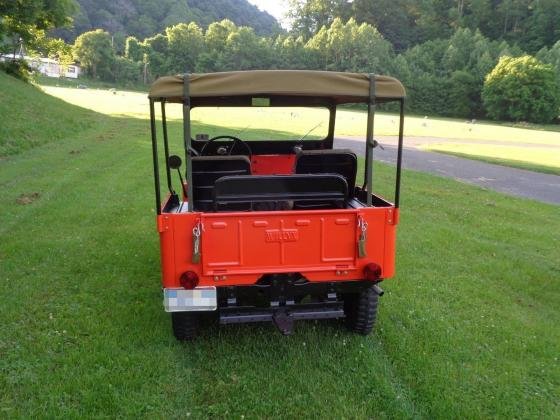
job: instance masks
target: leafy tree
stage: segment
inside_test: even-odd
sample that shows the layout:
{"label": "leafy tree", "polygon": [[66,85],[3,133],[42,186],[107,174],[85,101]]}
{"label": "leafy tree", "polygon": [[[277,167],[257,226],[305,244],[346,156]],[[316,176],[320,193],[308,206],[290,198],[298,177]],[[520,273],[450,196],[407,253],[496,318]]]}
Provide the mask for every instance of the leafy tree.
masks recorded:
{"label": "leafy tree", "polygon": [[39,33],[53,28],[70,24],[71,21],[69,16],[77,9],[73,0],[51,0],[47,1],[39,0],[30,0],[6,1],[0,1],[0,50],[6,50],[6,45],[2,45],[6,40],[11,46],[14,53],[21,40],[29,46],[33,47]]}
{"label": "leafy tree", "polygon": [[539,51],[537,55],[537,59],[538,59],[545,63],[552,65],[556,73],[558,83],[560,86],[560,41],[558,41],[549,49],[545,47]]}
{"label": "leafy tree", "polygon": [[63,39],[57,38],[44,38],[43,42],[42,40],[41,51],[42,55],[49,57],[49,58],[57,60],[64,73],[73,62],[73,51],[72,46],[65,43]]}
{"label": "leafy tree", "polygon": [[415,22],[418,18],[418,9],[416,0],[355,0],[352,4],[352,16],[360,23],[367,23],[377,28],[384,38],[391,42],[397,51],[401,51],[415,44],[418,38],[418,30]]}
{"label": "leafy tree", "polygon": [[126,38],[125,45],[125,57],[133,61],[139,62],[143,60],[144,52],[144,48],[136,38],[132,36]]}
{"label": "leafy tree", "polygon": [[196,69],[200,72],[217,71],[224,70],[223,66],[227,40],[230,35],[238,30],[238,27],[230,20],[224,19],[224,20],[210,24],[204,36],[204,41],[205,47],[203,52],[199,55]]}
{"label": "leafy tree", "polygon": [[105,80],[112,80],[112,68],[116,57],[111,45],[111,36],[106,32],[101,29],[98,29],[93,31],[87,32],[79,36],[74,43],[73,52],[74,58],[79,61],[82,66],[93,78],[99,78]]}
{"label": "leafy tree", "polygon": [[351,15],[351,6],[349,0],[289,0],[289,9],[287,15],[292,21],[292,30],[296,35],[300,35],[307,39],[318,33],[322,27],[329,26],[337,18],[341,18],[346,21]]}
{"label": "leafy tree", "polygon": [[486,77],[482,94],[483,100],[489,116],[495,119],[504,119],[518,121],[549,122],[558,116],[560,105],[560,89],[552,66],[542,63],[532,56],[523,56],[518,58],[502,57],[495,68]]}
{"label": "leafy tree", "polygon": [[[142,44],[145,51],[146,58],[145,60],[149,67],[151,74],[156,77],[168,73],[168,69],[167,67],[168,63],[167,59],[168,55],[168,38],[162,34],[158,34],[153,37],[145,39]],[[185,68],[178,70],[184,72]]]}
{"label": "leafy tree", "polygon": [[307,42],[306,49],[315,51],[320,60],[320,68],[327,70],[385,73],[391,60],[392,48],[389,42],[384,39],[375,28],[367,24],[358,25],[354,19],[350,19],[345,25],[340,18],[335,18],[329,27],[323,26],[320,31]]}
{"label": "leafy tree", "polygon": [[203,48],[204,44],[203,32],[199,26],[192,21],[189,25],[183,23],[170,27],[166,29],[166,35],[168,42],[168,57],[169,67],[181,72],[189,71],[193,72],[196,66],[197,59]]}
{"label": "leafy tree", "polygon": [[141,81],[142,75],[142,71],[143,67],[142,63],[133,61],[125,57],[116,56],[115,58],[113,70],[113,80],[128,85],[133,85]]}
{"label": "leafy tree", "polygon": [[259,38],[255,33],[253,29],[248,27],[240,27],[237,31],[230,33],[226,41],[226,47],[219,66],[225,70],[248,70],[253,69],[266,68],[270,58],[270,50],[265,39]]}

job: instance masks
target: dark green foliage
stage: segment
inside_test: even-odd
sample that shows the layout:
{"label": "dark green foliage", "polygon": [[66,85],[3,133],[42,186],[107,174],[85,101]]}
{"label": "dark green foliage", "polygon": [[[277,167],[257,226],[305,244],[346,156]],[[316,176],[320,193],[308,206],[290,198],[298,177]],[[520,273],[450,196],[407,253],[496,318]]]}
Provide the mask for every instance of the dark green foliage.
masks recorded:
{"label": "dark green foliage", "polygon": [[134,86],[142,81],[142,76],[143,64],[139,62],[133,61],[125,57],[117,56],[115,59],[113,67],[113,76],[114,80],[128,85]]}
{"label": "dark green foliage", "polygon": [[502,119],[545,123],[557,118],[560,112],[560,89],[552,66],[544,64],[529,55],[517,58],[502,57],[497,65],[486,77],[482,94],[483,100],[489,116],[495,119]]}
{"label": "dark green foliage", "polygon": [[143,60],[144,51],[138,40],[134,37],[131,36],[126,38],[125,45],[125,57],[131,60],[139,62]]}
{"label": "dark green foliage", "polygon": [[25,41],[29,43],[33,42],[37,35],[37,31],[47,30],[56,27],[62,26],[70,23],[69,15],[73,13],[76,9],[75,4],[73,0],[51,0],[47,1],[39,0],[2,0],[0,3],[0,44],[16,40],[16,43],[20,36]]}
{"label": "dark green foliage", "polygon": [[422,0],[335,0],[292,0],[290,13],[294,20],[294,30],[308,39],[318,32],[323,25],[329,25],[337,16],[345,20],[353,16],[359,23],[365,22],[377,27],[383,36],[392,43],[397,51],[402,51],[417,44],[436,39],[449,38],[458,28],[467,28],[473,31],[478,30],[489,39],[517,43],[526,51],[534,53],[544,46],[551,47],[560,37],[560,0]]}
{"label": "dark green foliage", "polygon": [[[39,0],[0,0],[0,54],[9,52],[15,55],[23,44],[29,49],[37,49],[44,38],[44,32],[55,27],[66,25],[70,23],[69,15],[75,11],[75,4],[73,0],[51,0],[47,1]],[[30,76],[29,67],[22,61],[14,61],[2,65],[0,69],[23,80],[28,80]]]}
{"label": "dark green foliage", "polygon": [[24,60],[18,59],[13,60],[8,58],[5,62],[0,62],[0,71],[3,71],[9,75],[21,80],[25,82],[29,82],[32,77],[31,69],[27,63]]}
{"label": "dark green foliage", "polygon": [[472,117],[482,115],[482,110],[480,106],[481,100],[480,96],[481,86],[478,80],[472,73],[462,70],[458,70],[453,72],[447,82],[446,96],[447,98],[447,109],[441,115],[460,117]]}
{"label": "dark green foliage", "polygon": [[116,46],[120,49],[124,48],[124,41],[127,36],[134,36],[140,39],[150,37],[159,32],[163,32],[165,28],[182,23],[196,22],[200,27],[207,27],[210,23],[227,18],[239,25],[252,26],[259,35],[269,35],[280,32],[280,27],[274,18],[267,13],[263,12],[245,0],[145,0],[76,0],[80,7],[74,18],[74,27],[70,30],[57,31],[57,35],[62,37],[68,41],[73,41],[78,35],[93,28],[102,28],[115,36]]}
{"label": "dark green foliage", "polygon": [[82,66],[91,77],[95,78],[99,78],[103,80],[111,80],[113,76],[112,68],[115,60],[115,54],[111,44],[111,38],[110,34],[98,28],[97,30],[84,33],[77,38],[74,45],[73,51],[75,59],[79,61]]}

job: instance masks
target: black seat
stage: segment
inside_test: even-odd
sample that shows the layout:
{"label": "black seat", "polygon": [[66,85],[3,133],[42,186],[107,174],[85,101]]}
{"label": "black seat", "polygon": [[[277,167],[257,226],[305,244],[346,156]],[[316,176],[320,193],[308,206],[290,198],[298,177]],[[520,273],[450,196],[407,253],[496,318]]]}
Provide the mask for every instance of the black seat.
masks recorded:
{"label": "black seat", "polygon": [[[333,174],[310,174],[308,175],[264,175],[242,176],[225,176],[216,181],[214,191],[214,209],[218,211],[223,210],[230,210],[232,205],[245,205],[254,210],[262,209],[263,203],[277,204],[282,203],[293,203],[294,208],[311,208],[319,206],[323,208],[340,208],[344,207],[348,193],[348,186],[346,180],[341,175]],[[273,206],[278,209],[287,209],[292,206],[286,207],[280,205]]]}
{"label": "black seat", "polygon": [[348,199],[353,196],[355,186],[357,169],[357,159],[355,153],[346,149],[335,149],[331,150],[312,150],[302,151],[296,155],[295,174],[339,174],[345,178],[348,186]]}
{"label": "black seat", "polygon": [[236,155],[234,156],[200,156],[192,158],[193,201],[193,206],[194,210],[203,211],[208,211],[213,209],[213,193],[216,180],[224,176],[251,175],[251,163],[247,156]]}

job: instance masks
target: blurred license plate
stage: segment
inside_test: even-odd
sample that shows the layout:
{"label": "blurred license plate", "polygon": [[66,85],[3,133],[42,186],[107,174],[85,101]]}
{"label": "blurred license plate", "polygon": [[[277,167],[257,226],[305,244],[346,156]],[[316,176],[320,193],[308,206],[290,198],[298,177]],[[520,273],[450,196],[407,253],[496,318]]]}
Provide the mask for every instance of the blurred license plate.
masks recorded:
{"label": "blurred license plate", "polygon": [[217,309],[217,294],[216,287],[209,286],[207,287],[198,287],[192,290],[178,289],[164,289],[164,307],[166,312],[199,311],[212,311]]}

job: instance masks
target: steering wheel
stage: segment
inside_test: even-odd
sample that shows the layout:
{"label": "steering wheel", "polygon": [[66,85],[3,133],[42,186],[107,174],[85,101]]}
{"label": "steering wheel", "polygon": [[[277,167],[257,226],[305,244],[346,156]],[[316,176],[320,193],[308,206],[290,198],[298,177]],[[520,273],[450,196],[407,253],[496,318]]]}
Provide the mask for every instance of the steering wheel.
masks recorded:
{"label": "steering wheel", "polygon": [[[232,155],[233,150],[239,145],[243,146],[247,151],[249,156],[253,155],[250,146],[246,142],[242,140],[237,137],[230,135],[219,135],[221,136],[216,136],[208,140],[202,147],[200,151],[200,156],[208,156],[209,154],[205,153],[209,145],[215,141],[219,140],[228,139],[230,140],[231,145],[220,146],[217,150],[216,155]],[[223,148],[222,152],[219,151]]]}

